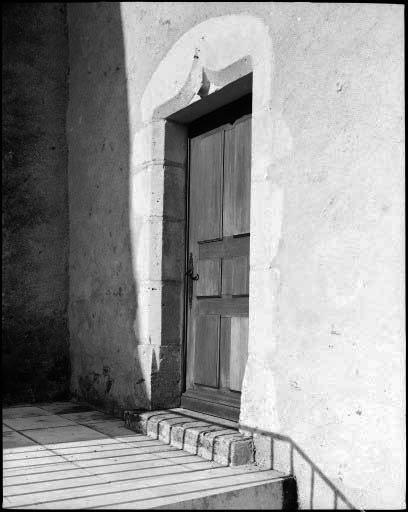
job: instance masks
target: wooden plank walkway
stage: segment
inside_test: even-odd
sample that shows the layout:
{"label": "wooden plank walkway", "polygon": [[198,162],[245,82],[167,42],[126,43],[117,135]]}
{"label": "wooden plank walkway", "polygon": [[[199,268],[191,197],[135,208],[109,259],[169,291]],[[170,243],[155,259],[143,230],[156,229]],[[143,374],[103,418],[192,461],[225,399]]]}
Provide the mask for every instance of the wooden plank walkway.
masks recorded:
{"label": "wooden plank walkway", "polygon": [[94,410],[87,405],[70,402],[61,402],[52,404],[28,405],[3,409],[3,508],[75,509],[90,508],[123,508],[130,509],[163,507],[188,508],[253,508],[255,498],[261,503],[261,508],[281,509],[283,501],[283,475],[272,470],[260,471],[254,466],[226,467],[125,428],[123,421]]}

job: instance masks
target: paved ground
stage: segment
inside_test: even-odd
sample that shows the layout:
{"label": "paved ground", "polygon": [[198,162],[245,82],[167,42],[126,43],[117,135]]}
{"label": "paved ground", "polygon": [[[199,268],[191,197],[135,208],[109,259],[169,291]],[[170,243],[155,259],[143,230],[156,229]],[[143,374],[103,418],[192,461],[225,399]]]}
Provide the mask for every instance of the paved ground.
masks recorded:
{"label": "paved ground", "polygon": [[72,508],[146,508],[170,505],[181,499],[185,500],[232,491],[246,485],[258,486],[280,475],[272,471],[255,471],[253,467],[224,467],[125,428],[123,420],[115,419],[92,409],[85,405],[68,402],[3,408],[3,508],[47,508],[51,509]]}

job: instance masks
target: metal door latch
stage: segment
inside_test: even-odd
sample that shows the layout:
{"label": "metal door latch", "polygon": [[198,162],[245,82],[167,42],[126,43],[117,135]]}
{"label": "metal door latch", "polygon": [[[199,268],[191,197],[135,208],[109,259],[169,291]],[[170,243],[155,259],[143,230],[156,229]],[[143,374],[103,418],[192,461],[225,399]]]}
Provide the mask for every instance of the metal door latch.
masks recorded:
{"label": "metal door latch", "polygon": [[186,276],[190,277],[191,279],[195,281],[199,279],[199,274],[193,275],[193,270],[189,270],[186,272]]}
{"label": "metal door latch", "polygon": [[189,277],[194,281],[197,281],[199,278],[199,274],[194,275],[193,258],[192,253],[190,253],[189,256],[188,269],[185,275]]}
{"label": "metal door latch", "polygon": [[188,267],[186,272],[185,275],[190,278],[187,285],[188,287],[188,297],[189,307],[191,308],[192,304],[193,292],[193,285],[192,281],[197,281],[199,278],[199,274],[194,275],[193,259],[193,255],[190,251],[188,263]]}

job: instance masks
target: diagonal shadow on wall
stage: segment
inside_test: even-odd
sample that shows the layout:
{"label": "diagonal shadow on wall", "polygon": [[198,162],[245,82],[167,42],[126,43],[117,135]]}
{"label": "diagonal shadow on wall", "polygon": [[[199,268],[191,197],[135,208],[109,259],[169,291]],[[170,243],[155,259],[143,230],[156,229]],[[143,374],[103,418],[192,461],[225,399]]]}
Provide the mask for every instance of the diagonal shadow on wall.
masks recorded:
{"label": "diagonal shadow on wall", "polygon": [[[253,428],[240,423],[239,428],[249,433],[263,436],[264,446],[264,452],[263,456],[269,461],[271,468],[281,470],[283,466],[288,473],[295,476],[301,467],[302,469],[302,475],[309,474],[309,480],[302,476],[302,494],[309,497],[308,503],[303,506],[310,509],[320,509],[321,507],[317,502],[316,497],[317,493],[322,497],[326,503],[326,507],[334,510],[347,508],[353,510],[357,509],[337,486],[336,487],[323,472],[297,444],[288,436]],[[276,451],[279,450],[279,468],[277,465]]]}
{"label": "diagonal shadow on wall", "polygon": [[68,114],[67,132],[69,153],[70,241],[70,305],[69,309],[72,369],[71,388],[73,395],[111,413],[119,416],[125,408],[148,408],[149,394],[146,379],[139,360],[138,290],[140,283],[135,279],[133,247],[139,243],[142,219],[135,216],[130,226],[130,165],[131,149],[129,123],[128,84],[120,3],[105,2],[95,3],[69,4],[68,11],[70,50],[70,100]]}

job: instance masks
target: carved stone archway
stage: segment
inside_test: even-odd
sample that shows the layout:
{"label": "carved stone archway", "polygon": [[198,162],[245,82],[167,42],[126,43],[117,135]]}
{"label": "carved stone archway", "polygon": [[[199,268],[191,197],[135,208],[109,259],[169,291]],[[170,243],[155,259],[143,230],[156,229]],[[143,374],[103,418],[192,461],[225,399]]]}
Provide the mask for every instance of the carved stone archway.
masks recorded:
{"label": "carved stone archway", "polygon": [[146,383],[151,385],[151,408],[178,406],[181,392],[181,372],[183,328],[183,303],[185,204],[185,178],[187,158],[187,131],[184,125],[168,120],[177,112],[221,90],[245,75],[252,72],[252,140],[250,286],[248,360],[243,383],[240,422],[253,427],[278,430],[273,372],[270,365],[276,345],[276,337],[274,333],[276,292],[279,282],[279,271],[272,266],[280,241],[283,201],[283,191],[270,179],[270,169],[291,147],[290,134],[273,104],[273,73],[274,61],[272,44],[268,29],[261,20],[249,15],[232,15],[208,19],[192,28],[177,41],[157,67],[142,96],[141,109],[144,126],[136,135],[132,149],[130,216],[135,277],[139,283],[138,327],[140,334],[138,356],[145,371]]}

